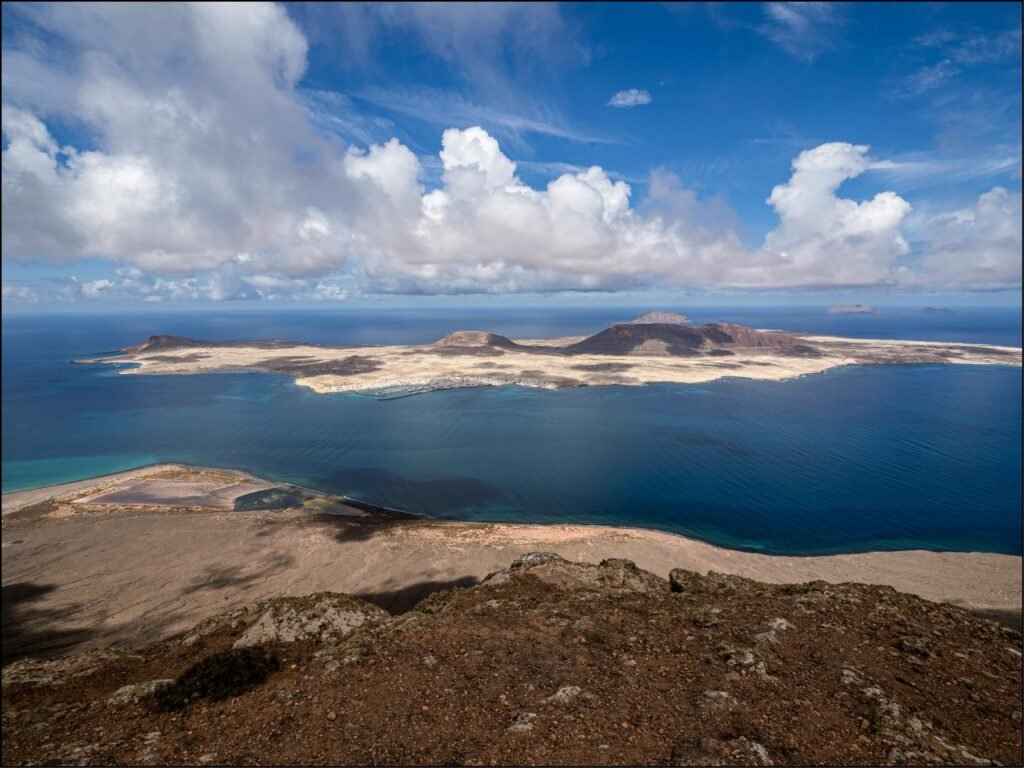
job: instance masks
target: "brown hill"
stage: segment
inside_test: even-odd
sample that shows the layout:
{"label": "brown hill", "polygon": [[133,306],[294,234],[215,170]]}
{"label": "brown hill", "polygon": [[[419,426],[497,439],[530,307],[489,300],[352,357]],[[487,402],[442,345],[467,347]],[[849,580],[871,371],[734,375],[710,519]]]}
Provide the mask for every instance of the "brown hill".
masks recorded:
{"label": "brown hill", "polygon": [[503,350],[522,350],[526,348],[501,335],[479,331],[459,331],[450,334],[431,345],[435,353],[443,355],[461,355],[498,356],[503,354]]}
{"label": "brown hill", "polygon": [[535,552],[474,586],[435,593],[409,612],[391,617],[370,603],[331,593],[266,601],[210,619],[179,639],[128,653],[110,650],[50,661],[23,660],[4,667],[3,709],[4,764],[48,763],[131,764],[567,764],[748,765],[1021,764],[1021,636],[953,606],[936,604],[886,588],[852,584],[769,585],[735,577],[675,570],[667,581],[620,559],[590,566]]}
{"label": "brown hill", "polygon": [[474,347],[485,346],[501,348],[515,348],[520,346],[506,337],[492,333],[480,331],[457,331],[446,336],[432,345],[436,347]]}
{"label": "brown hill", "polygon": [[813,347],[797,337],[782,333],[760,331],[733,324],[715,323],[692,327],[677,324],[646,323],[642,324],[618,324],[563,349],[570,354],[643,355],[660,354],[671,356],[693,356],[703,354],[727,354],[736,349],[760,349],[790,355],[813,355],[818,353]]}
{"label": "brown hill", "polygon": [[135,354],[148,353],[196,347],[209,346],[209,342],[203,342],[191,339],[187,337],[171,335],[152,335],[139,344],[120,350],[128,354]]}
{"label": "brown hill", "polygon": [[[230,340],[208,341],[191,339],[187,337],[171,335],[154,335],[137,345],[119,350],[128,355],[148,354],[159,352],[192,348],[217,348],[248,347],[264,349],[275,349],[297,345],[295,342],[283,340]],[[311,343],[305,343],[301,346],[317,347],[322,345]]]}

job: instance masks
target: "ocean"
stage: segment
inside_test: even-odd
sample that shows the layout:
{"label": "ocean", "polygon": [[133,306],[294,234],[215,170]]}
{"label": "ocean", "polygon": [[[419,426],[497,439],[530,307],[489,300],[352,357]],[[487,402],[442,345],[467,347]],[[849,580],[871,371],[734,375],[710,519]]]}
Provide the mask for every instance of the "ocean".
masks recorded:
{"label": "ocean", "polygon": [[[164,461],[238,468],[268,477],[443,519],[545,523],[566,522],[642,527],[677,533],[736,549],[802,555],[915,548],[1021,554],[1022,369],[997,366],[852,366],[781,383],[728,379],[706,384],[537,390],[514,387],[450,390],[385,401],[357,394],[317,395],[276,374],[230,373],[195,376],[119,376],[114,367],[73,365],[70,360],[101,355],[162,332],[204,339],[274,338],[350,345],[424,343],[461,329],[487,330],[518,338],[592,333],[645,309],[232,311],[95,315],[7,315],[3,321],[3,491],[66,482]],[[695,323],[724,320],[762,328],[863,337],[1021,344],[1020,310],[964,310],[948,316],[895,311],[869,316],[828,315],[823,309],[752,309],[748,307],[687,310]]]}

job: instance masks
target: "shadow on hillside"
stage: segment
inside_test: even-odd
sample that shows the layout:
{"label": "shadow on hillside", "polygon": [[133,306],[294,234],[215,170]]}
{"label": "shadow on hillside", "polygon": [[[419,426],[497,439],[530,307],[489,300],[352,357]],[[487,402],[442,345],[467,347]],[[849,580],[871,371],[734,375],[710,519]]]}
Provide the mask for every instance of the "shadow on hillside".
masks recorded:
{"label": "shadow on hillside", "polygon": [[95,636],[96,632],[91,628],[73,626],[73,618],[81,606],[76,604],[60,608],[46,608],[35,604],[56,589],[56,585],[19,582],[3,586],[0,600],[2,631],[2,658],[4,664],[28,656],[52,656]]}
{"label": "shadow on hillside", "polygon": [[1021,611],[994,609],[982,609],[969,609],[971,613],[981,618],[986,619],[1016,630],[1020,632],[1024,631],[1024,615]]}
{"label": "shadow on hillside", "polygon": [[296,561],[292,555],[280,553],[267,555],[257,567],[231,567],[209,566],[182,591],[186,595],[205,590],[216,590],[244,588],[263,581],[294,566]]}
{"label": "shadow on hillside", "polygon": [[411,610],[424,599],[434,593],[454,588],[462,588],[474,586],[480,581],[471,575],[445,581],[424,581],[394,590],[358,593],[356,596],[386,610],[394,616]]}
{"label": "shadow on hillside", "polygon": [[346,517],[338,515],[326,514],[317,514],[311,517],[314,522],[326,524],[332,529],[334,539],[339,542],[358,542],[367,541],[380,534],[385,533],[394,528],[415,524],[415,520],[407,519],[365,518]]}

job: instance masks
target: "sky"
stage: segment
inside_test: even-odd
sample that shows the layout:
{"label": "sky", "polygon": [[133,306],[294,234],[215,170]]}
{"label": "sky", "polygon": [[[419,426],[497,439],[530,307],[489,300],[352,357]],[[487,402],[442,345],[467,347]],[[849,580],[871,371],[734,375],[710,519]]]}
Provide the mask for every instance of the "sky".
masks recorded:
{"label": "sky", "polygon": [[396,4],[2,4],[2,230],[4,310],[74,306],[318,306],[581,303],[833,303],[1020,305],[1021,289],[1021,7],[1020,3]]}

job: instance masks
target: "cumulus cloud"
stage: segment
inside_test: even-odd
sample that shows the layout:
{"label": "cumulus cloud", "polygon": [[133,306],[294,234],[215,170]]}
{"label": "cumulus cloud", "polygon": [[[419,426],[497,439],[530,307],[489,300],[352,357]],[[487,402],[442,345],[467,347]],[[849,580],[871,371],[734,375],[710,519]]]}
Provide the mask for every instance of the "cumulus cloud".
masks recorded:
{"label": "cumulus cloud", "polygon": [[[349,236],[340,214],[374,198],[352,188],[337,149],[313,131],[294,86],[305,69],[306,39],[278,5],[258,5],[229,8],[211,3],[186,6],[134,6],[126,10],[100,6],[41,6],[34,10],[37,25],[79,47],[74,68],[53,75],[74,80],[75,104],[68,107],[98,140],[86,150],[58,145],[39,116],[18,105],[4,104],[3,132],[8,145],[3,154],[3,252],[18,257],[60,259],[97,255],[167,274],[188,274],[229,264],[240,253],[250,253],[252,265],[293,274],[311,273],[344,260]],[[313,234],[308,226],[310,208],[319,210],[325,225]]]}
{"label": "cumulus cloud", "polygon": [[619,108],[629,108],[637,106],[650,104],[653,100],[649,92],[645,90],[633,88],[619,91],[613,95],[606,105]]}
{"label": "cumulus cloud", "polygon": [[733,283],[738,286],[866,286],[893,283],[898,260],[910,251],[901,233],[901,224],[911,209],[910,204],[893,192],[881,192],[868,201],[858,202],[840,197],[836,193],[842,183],[863,173],[871,167],[867,146],[836,142],[802,152],[792,163],[793,173],[788,182],[775,187],[767,200],[779,216],[780,224],[766,236],[763,246],[747,266],[734,271]]}
{"label": "cumulus cloud", "polygon": [[294,301],[344,301],[351,295],[350,290],[334,280],[312,280],[269,274],[245,275],[227,267],[192,277],[168,278],[151,275],[133,267],[116,268],[110,277],[84,281],[74,276],[44,279],[29,285],[22,282],[4,282],[3,299],[15,302],[66,301],[103,302],[144,302],[148,303],[171,302],[251,300]]}
{"label": "cumulus cloud", "polygon": [[610,290],[665,281],[678,284],[701,281],[707,269],[721,270],[744,253],[734,232],[707,229],[669,207],[644,217],[630,206],[631,187],[623,181],[613,181],[600,166],[562,174],[539,190],[521,182],[515,164],[502,151],[497,141],[479,126],[463,130],[449,129],[442,136],[442,185],[422,196],[420,211],[406,223],[412,235],[400,255],[386,250],[362,259],[363,276],[372,290],[387,292],[420,292],[427,285],[432,292],[567,290]]}
{"label": "cumulus cloud", "polygon": [[[5,299],[53,298],[145,301],[267,299],[343,300],[357,293],[444,293],[631,289],[655,286],[764,288],[901,285],[959,285],[979,289],[1020,284],[1020,194],[996,187],[969,209],[933,219],[925,247],[912,253],[901,232],[911,204],[887,190],[861,202],[841,196],[841,184],[880,166],[865,146],[836,142],[804,151],[793,161],[792,176],[766,199],[780,220],[756,250],[744,246],[737,217],[722,198],[701,196],[665,169],[652,172],[645,199],[636,201],[632,186],[600,167],[557,166],[562,172],[543,187],[526,184],[494,135],[480,126],[443,131],[438,184],[426,185],[421,159],[396,138],[352,147],[316,129],[308,95],[298,85],[307,64],[304,35],[278,6],[131,6],[124,12],[100,5],[28,7],[37,27],[66,41],[75,54],[56,61],[32,60],[75,101],[58,107],[24,86],[3,105],[3,258],[65,262],[87,257],[107,258],[117,269],[89,282],[68,278],[38,286],[4,285]],[[93,143],[75,148],[56,140],[52,119],[75,119]]]}
{"label": "cumulus cloud", "polygon": [[21,284],[13,284],[5,283],[2,287],[2,298],[6,301],[32,303],[39,301],[39,293],[30,286]]}
{"label": "cumulus cloud", "polygon": [[1020,286],[1022,274],[1022,197],[1020,192],[1012,192],[998,186],[980,196],[974,205],[964,209],[932,218],[924,228],[929,240],[922,261],[927,276],[934,280],[944,281],[948,286],[978,290],[997,290],[1012,286]]}

